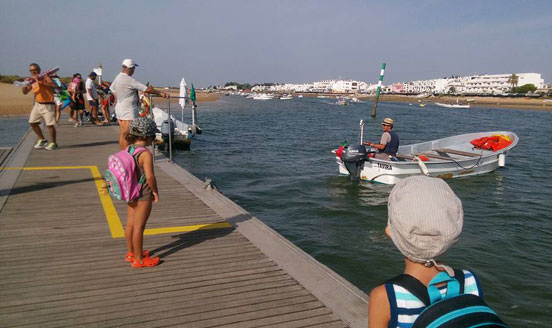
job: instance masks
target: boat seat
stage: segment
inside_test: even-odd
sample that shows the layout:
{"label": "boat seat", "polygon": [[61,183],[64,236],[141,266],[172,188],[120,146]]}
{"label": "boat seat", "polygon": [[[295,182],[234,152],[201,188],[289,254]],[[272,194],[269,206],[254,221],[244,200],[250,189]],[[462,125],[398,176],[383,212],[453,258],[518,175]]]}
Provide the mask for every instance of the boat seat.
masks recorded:
{"label": "boat seat", "polygon": [[461,151],[452,149],[444,148],[436,148],[438,149],[433,149],[433,151],[444,154],[448,153],[458,155],[469,157],[479,157],[482,155],[476,153]]}
{"label": "boat seat", "polygon": [[413,160],[415,159],[414,156],[402,154],[398,154],[398,153],[394,156],[399,159]]}
{"label": "boat seat", "polygon": [[417,154],[417,156],[422,155],[423,155],[430,158],[439,159],[449,161],[451,161],[455,159],[450,156],[445,156],[429,153],[426,152],[422,153]]}

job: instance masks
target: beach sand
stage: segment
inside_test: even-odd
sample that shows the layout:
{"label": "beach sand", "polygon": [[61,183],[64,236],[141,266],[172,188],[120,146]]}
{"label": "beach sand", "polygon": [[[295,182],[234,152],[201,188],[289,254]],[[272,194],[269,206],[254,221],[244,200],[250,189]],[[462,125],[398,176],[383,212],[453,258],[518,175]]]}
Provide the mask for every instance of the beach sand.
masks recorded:
{"label": "beach sand", "polygon": [[[29,116],[33,103],[33,97],[32,92],[24,96],[20,87],[16,87],[12,84],[0,83],[0,116]],[[197,102],[199,103],[211,101],[215,101],[220,97],[216,94],[212,93],[205,93],[197,90]],[[178,96],[178,91],[171,90],[171,96]],[[163,100],[156,98],[154,102],[162,102]],[[170,102],[178,102],[177,98]]]}
{"label": "beach sand", "polygon": [[[485,97],[469,96],[465,97],[445,96],[433,96],[425,98],[418,98],[414,96],[392,95],[380,95],[380,101],[387,102],[402,102],[416,104],[422,102],[425,104],[429,104],[437,102],[452,104],[456,104],[456,99],[461,104],[465,104],[469,103],[473,107],[509,108],[516,109],[524,109],[537,110],[552,111],[552,101],[547,101],[543,98],[534,98],[522,97],[516,98],[494,97]],[[374,97],[367,97],[363,99],[374,99]]]}
{"label": "beach sand", "polygon": [[16,87],[10,84],[0,83],[0,116],[17,116],[28,115],[31,110],[33,102],[33,98],[32,94],[23,95],[20,87]]}

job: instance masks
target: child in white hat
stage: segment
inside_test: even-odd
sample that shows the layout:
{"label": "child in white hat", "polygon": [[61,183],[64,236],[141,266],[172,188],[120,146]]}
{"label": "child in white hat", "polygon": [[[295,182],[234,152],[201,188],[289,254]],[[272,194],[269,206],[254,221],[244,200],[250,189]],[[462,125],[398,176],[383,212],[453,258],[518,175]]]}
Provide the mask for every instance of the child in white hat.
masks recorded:
{"label": "child in white hat", "polygon": [[[421,300],[411,292],[397,283],[397,278],[413,280],[422,284],[421,288],[425,291],[430,282],[440,273],[445,272],[451,277],[455,277],[463,287],[463,293],[482,296],[480,285],[476,277],[470,270],[455,270],[437,261],[436,258],[445,253],[459,238],[462,231],[463,221],[463,208],[460,200],[444,180],[423,176],[408,177],[396,184],[390,194],[388,202],[388,222],[385,231],[398,249],[403,254],[405,263],[404,274],[396,277],[373,289],[370,295],[369,312],[369,327],[410,327],[429,302]],[[439,287],[437,295],[446,293],[446,283]]]}

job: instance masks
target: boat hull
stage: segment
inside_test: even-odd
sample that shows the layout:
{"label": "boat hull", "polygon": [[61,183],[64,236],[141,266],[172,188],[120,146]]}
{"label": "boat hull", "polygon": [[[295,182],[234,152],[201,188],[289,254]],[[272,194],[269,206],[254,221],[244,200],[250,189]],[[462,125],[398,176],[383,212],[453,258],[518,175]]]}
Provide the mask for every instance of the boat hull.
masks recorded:
{"label": "boat hull", "polygon": [[[410,158],[397,161],[369,158],[363,163],[360,173],[360,179],[366,181],[387,184],[395,184],[406,177],[418,175],[425,175],[442,178],[455,178],[473,176],[488,173],[496,170],[505,159],[507,152],[517,145],[518,137],[513,133],[505,131],[494,131],[481,133],[467,134],[416,144],[399,147],[399,154],[405,155]],[[500,134],[509,136],[513,142],[509,146],[495,152],[488,150],[476,149],[468,142],[474,139],[495,134]],[[339,173],[345,175],[350,175],[341,158],[336,157]],[[422,161],[417,157],[424,154],[441,158],[432,158],[428,161]],[[436,150],[448,149],[457,153],[451,155]],[[463,152],[464,156],[456,155]],[[465,155],[469,153],[471,157]],[[443,154],[451,159],[446,158]]]}

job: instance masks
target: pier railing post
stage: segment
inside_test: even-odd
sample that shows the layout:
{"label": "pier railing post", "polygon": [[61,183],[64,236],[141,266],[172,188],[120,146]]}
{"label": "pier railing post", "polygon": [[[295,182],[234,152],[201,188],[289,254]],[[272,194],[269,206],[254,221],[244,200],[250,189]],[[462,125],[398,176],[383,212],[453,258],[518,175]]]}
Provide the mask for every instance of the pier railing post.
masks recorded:
{"label": "pier railing post", "polygon": [[[147,97],[149,97],[150,111],[151,116],[154,120],[153,109],[154,105],[153,104],[153,97],[151,94]],[[156,152],[155,145],[155,140],[156,140],[155,138],[152,144],[152,151],[153,161],[155,164],[155,150]]]}
{"label": "pier railing post", "polygon": [[171,97],[169,93],[167,100],[168,98],[168,122],[169,132],[168,130],[169,135],[168,140],[169,140],[168,144],[169,154],[169,161],[173,162],[172,161],[172,126],[171,109],[170,107]]}

